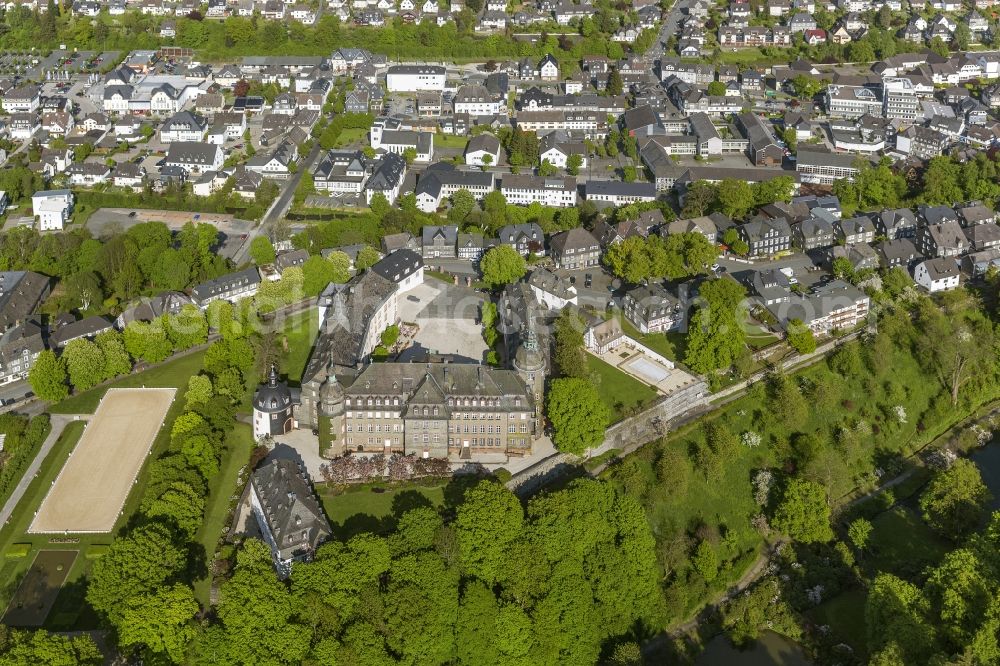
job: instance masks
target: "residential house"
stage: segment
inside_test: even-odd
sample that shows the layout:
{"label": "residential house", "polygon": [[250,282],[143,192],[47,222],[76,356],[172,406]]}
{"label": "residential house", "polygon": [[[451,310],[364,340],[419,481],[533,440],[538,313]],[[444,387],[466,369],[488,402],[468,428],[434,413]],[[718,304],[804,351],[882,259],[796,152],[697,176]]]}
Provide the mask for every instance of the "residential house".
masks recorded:
{"label": "residential house", "polygon": [[207,308],[210,303],[219,300],[223,300],[235,303],[241,299],[250,297],[257,293],[261,279],[257,268],[251,267],[199,284],[192,288],[192,296],[198,306],[203,309]]}
{"label": "residential house", "polygon": [[435,226],[427,225],[422,228],[422,255],[424,259],[455,258],[457,253],[458,227],[453,225]]}
{"label": "residential house", "polygon": [[901,266],[909,272],[909,267],[921,256],[911,238],[902,237],[883,241],[876,246],[880,261],[880,266],[884,269],[889,269]]}
{"label": "residential house", "polygon": [[913,271],[913,278],[916,283],[932,293],[954,289],[960,285],[960,273],[958,264],[955,258],[937,257],[917,263]]}
{"label": "residential house", "polygon": [[534,222],[503,226],[498,233],[500,244],[511,246],[523,256],[533,255],[540,256],[545,255],[544,235],[540,226]]}
{"label": "residential house", "polygon": [[629,322],[642,334],[661,333],[678,329],[684,321],[685,311],[678,298],[671,294],[659,281],[646,285],[637,286],[626,291],[622,301],[624,313]]}
{"label": "residential house", "polygon": [[498,165],[500,161],[500,143],[499,139],[491,134],[484,133],[475,136],[470,139],[466,147],[464,156],[466,165],[483,166]]}
{"label": "residential house", "polygon": [[219,170],[223,164],[223,152],[220,146],[202,142],[175,141],[169,144],[165,160],[165,166],[172,166],[183,169],[186,173]]}
{"label": "residential house", "polygon": [[557,267],[567,270],[583,269],[598,266],[600,258],[600,243],[588,230],[579,227],[554,235],[550,240],[550,249],[551,255]]}
{"label": "residential house", "polygon": [[956,222],[948,222],[941,224],[931,224],[919,228],[916,234],[915,243],[924,256],[931,258],[943,257],[954,258],[966,253],[970,249],[970,244],[960,225]]}
{"label": "residential house", "polygon": [[308,476],[301,463],[286,459],[275,459],[257,469],[251,475],[248,494],[250,505],[261,535],[270,548],[274,565],[280,577],[285,578],[291,571],[294,562],[306,562],[311,560],[320,544],[331,538],[333,532],[322,508],[311,487]]}
{"label": "residential house", "polygon": [[44,231],[61,231],[68,221],[74,205],[74,194],[68,190],[49,190],[35,192],[32,196],[32,210],[39,223],[39,230]]}
{"label": "residential house", "polygon": [[772,256],[780,252],[788,251],[791,246],[791,228],[787,221],[783,218],[768,219],[758,216],[748,222],[736,228],[741,238],[749,247],[749,255],[754,256]]}

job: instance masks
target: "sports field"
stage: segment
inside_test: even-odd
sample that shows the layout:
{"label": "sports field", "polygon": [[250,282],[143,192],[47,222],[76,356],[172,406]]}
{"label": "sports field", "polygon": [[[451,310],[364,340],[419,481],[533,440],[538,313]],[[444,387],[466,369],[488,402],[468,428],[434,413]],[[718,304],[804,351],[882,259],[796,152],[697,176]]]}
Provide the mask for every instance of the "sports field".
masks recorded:
{"label": "sports field", "polygon": [[170,388],[108,389],[88,424],[81,438],[42,503],[29,529],[28,533],[104,533],[112,530],[177,390]]}

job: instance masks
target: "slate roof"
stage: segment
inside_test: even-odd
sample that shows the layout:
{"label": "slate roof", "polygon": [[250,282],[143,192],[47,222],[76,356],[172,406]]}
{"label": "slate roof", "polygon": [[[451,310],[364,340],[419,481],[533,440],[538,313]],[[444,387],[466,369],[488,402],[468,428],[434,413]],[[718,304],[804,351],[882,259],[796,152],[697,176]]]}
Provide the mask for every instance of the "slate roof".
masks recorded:
{"label": "slate roof", "polygon": [[28,271],[7,271],[0,273],[0,331],[4,331],[26,320],[34,312],[42,298],[47,292],[49,288],[49,278],[41,274]]}
{"label": "slate roof", "polygon": [[260,275],[256,267],[250,267],[197,285],[192,290],[193,297],[202,302],[214,296],[228,293],[242,286],[250,284],[260,284]]}
{"label": "slate roof", "polygon": [[91,337],[111,328],[113,323],[107,318],[100,316],[92,316],[59,327],[50,337],[51,342],[58,346],[62,346],[67,342],[74,339],[84,337]]}
{"label": "slate roof", "polygon": [[262,505],[263,513],[281,559],[290,559],[295,556],[310,554],[324,541],[332,535],[332,530],[305,474],[294,460],[276,459],[258,469],[251,476],[251,483]]}
{"label": "slate roof", "polygon": [[321,300],[327,302],[327,315],[321,326],[321,330],[302,378],[303,385],[320,375],[325,377],[328,367],[356,368],[362,360],[361,356],[363,339],[370,319],[386,300],[395,294],[396,285],[378,273],[369,270],[351,279],[347,284],[330,284],[321,296]]}

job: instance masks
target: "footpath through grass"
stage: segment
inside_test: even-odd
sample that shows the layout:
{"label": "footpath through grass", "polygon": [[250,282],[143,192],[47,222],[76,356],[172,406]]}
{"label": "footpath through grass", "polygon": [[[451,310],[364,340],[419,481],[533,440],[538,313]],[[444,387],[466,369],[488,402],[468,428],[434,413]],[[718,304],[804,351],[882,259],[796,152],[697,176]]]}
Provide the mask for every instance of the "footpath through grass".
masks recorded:
{"label": "footpath through grass", "polygon": [[165,387],[177,388],[178,392],[153,443],[150,451],[124,505],[122,515],[111,532],[102,534],[36,535],[26,534],[37,509],[83,433],[86,421],[68,423],[7,525],[0,532],[0,552],[6,553],[20,544],[31,544],[28,556],[4,561],[0,574],[0,603],[6,606],[15,590],[17,583],[27,570],[36,552],[41,549],[80,550],[44,626],[53,630],[80,630],[96,628],[98,621],[85,602],[86,580],[95,556],[113,541],[116,534],[137,510],[148,481],[148,462],[162,454],[169,444],[169,433],[174,420],[184,409],[183,391],[186,387],[188,378],[200,370],[204,353],[199,351],[166,362],[159,366],[68,398],[50,409],[55,413],[93,413],[108,388]]}
{"label": "footpath through grass", "polygon": [[[69,630],[94,625],[95,619],[84,602],[85,577],[89,573],[92,562],[86,555],[91,546],[109,544],[114,534],[89,534],[73,535],[68,539],[55,535],[27,534],[35,513],[62,467],[76,445],[84,430],[85,423],[81,421],[68,424],[41,466],[7,525],[0,532],[0,551],[4,557],[0,571],[0,606],[7,607],[20,581],[27,571],[39,549],[79,551],[44,626],[54,630]],[[28,544],[27,555],[11,559],[10,554],[26,552],[21,544]]]}
{"label": "footpath through grass", "polygon": [[[234,495],[238,497],[242,491],[242,487],[237,484],[240,470],[248,461],[255,444],[250,426],[239,422],[226,438],[220,471],[211,479],[204,519],[195,541],[204,548],[207,563],[212,561],[224,529],[230,517],[230,511],[237,501],[232,499]],[[210,602],[211,573],[195,582],[194,587],[196,599],[206,608]]]}
{"label": "footpath through grass", "polygon": [[[674,572],[665,585],[673,622],[683,622],[741,575],[765,542],[750,522],[762,510],[754,500],[751,480],[759,469],[769,469],[780,475],[787,461],[797,460],[799,473],[824,485],[833,504],[856,488],[870,489],[876,482],[874,468],[894,465],[959,422],[974,406],[959,413],[942,396],[942,387],[907,347],[883,345],[877,350],[850,341],[829,360],[789,375],[784,383],[756,383],[747,394],[609,467],[604,475],[642,503],[657,540],[663,569]],[[715,551],[720,563],[719,577],[708,583],[690,565],[688,557],[676,558],[674,544],[721,534]],[[734,445],[724,455],[712,454],[707,424],[722,428]],[[803,435],[812,438],[807,458],[794,447]],[[751,448],[741,443],[745,432],[760,437],[760,445]],[[672,449],[667,466],[657,465],[668,449]],[[992,401],[994,394],[978,395],[976,403]],[[909,548],[904,545],[899,554],[886,554],[894,560]],[[897,418],[897,407],[904,410],[906,419]],[[883,529],[894,530],[893,522]]]}

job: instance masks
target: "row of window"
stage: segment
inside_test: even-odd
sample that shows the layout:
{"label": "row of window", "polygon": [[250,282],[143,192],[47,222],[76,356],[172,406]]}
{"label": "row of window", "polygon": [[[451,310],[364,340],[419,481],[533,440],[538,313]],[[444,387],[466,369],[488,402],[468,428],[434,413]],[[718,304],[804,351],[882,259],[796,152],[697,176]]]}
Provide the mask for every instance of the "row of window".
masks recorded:
{"label": "row of window", "polygon": [[[367,440],[360,438],[347,437],[345,441],[346,446],[352,450],[364,451],[366,446],[370,450],[382,450],[388,442],[389,447],[398,447],[400,443],[399,438],[392,438],[388,440],[376,437],[368,437]],[[480,438],[474,437],[468,440],[449,439],[448,446],[453,449],[460,449],[466,444],[470,447],[504,447],[504,438],[494,437],[488,437]],[[525,448],[528,442],[525,438],[507,439],[507,446],[514,448]],[[425,435],[421,443],[414,439],[413,444],[417,446],[430,443]],[[432,444],[440,445],[439,437],[435,436]]]}
{"label": "row of window", "polygon": [[[460,407],[464,406],[501,407],[501,398],[480,398],[476,397],[454,398],[449,397],[446,401],[447,407]],[[374,397],[352,399],[348,396],[345,400],[345,405],[349,407],[353,404],[360,407],[367,406],[383,406],[383,401],[386,406],[390,406],[390,398]],[[414,410],[421,411],[423,415],[438,415],[439,407],[424,407],[414,407]],[[393,396],[391,400],[391,405],[396,406],[400,404],[399,396]],[[514,406],[520,406],[520,397],[514,396]]]}
{"label": "row of window", "polygon": [[[391,433],[399,433],[404,432],[402,425],[397,423],[393,424],[358,424],[355,429],[355,425],[348,423],[345,428],[346,432]],[[494,433],[499,434],[503,432],[502,425],[473,425],[455,426],[449,423],[448,432],[458,434],[487,434]],[[516,424],[508,424],[507,433],[514,434],[518,432],[528,434],[528,423],[522,423],[519,430]],[[433,429],[437,430],[437,423]]]}
{"label": "row of window", "polygon": [[[401,413],[386,411],[352,412],[348,411],[344,413],[346,418],[371,419],[401,419]],[[501,412],[493,413],[455,413],[450,416],[450,421],[467,420],[487,420],[492,421],[503,420],[505,413]],[[422,428],[435,427],[442,421],[415,421],[408,418],[408,422],[416,424],[415,427]],[[530,416],[525,412],[518,413],[507,413],[507,419],[512,420],[527,420]],[[429,426],[432,422],[435,426]]]}

